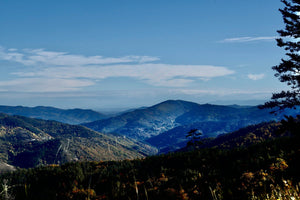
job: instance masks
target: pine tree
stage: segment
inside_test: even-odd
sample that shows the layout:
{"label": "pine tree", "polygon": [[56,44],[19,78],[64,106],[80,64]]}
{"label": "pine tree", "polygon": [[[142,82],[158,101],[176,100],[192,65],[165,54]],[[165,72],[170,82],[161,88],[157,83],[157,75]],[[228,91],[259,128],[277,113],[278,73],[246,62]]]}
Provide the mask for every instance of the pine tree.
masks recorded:
{"label": "pine tree", "polygon": [[283,9],[279,9],[283,17],[283,20],[285,24],[285,29],[277,31],[281,37],[277,39],[277,46],[282,47],[288,52],[286,53],[287,59],[281,59],[281,63],[278,65],[271,68],[276,71],[275,76],[278,77],[281,82],[285,82],[290,88],[290,90],[279,92],[281,93],[273,93],[271,100],[262,105],[261,108],[279,108],[280,111],[286,108],[295,108],[295,106],[300,105],[300,47],[300,0],[281,0],[285,6]]}
{"label": "pine tree", "polygon": [[194,148],[196,148],[203,143],[199,140],[201,140],[202,132],[197,129],[192,129],[187,133],[186,138],[190,138],[190,139],[187,144],[188,147],[191,146]]}

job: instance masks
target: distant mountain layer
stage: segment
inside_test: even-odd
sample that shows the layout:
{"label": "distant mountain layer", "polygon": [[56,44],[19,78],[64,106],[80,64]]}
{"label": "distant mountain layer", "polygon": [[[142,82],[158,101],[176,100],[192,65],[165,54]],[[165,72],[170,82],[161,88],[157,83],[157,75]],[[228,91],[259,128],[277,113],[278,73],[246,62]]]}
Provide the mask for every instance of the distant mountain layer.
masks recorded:
{"label": "distant mountain layer", "polygon": [[69,125],[54,121],[50,121],[35,119],[19,116],[11,116],[4,114],[0,114],[0,161],[1,165],[7,168],[11,165],[25,168],[38,166],[38,165],[62,163],[79,160],[83,161],[88,160],[117,160],[137,158],[156,153],[156,149],[141,142],[137,142],[131,139],[125,137],[108,134],[103,134],[78,125]]}
{"label": "distant mountain layer", "polygon": [[105,115],[92,110],[82,109],[60,109],[52,107],[46,107],[42,106],[34,107],[12,106],[0,106],[0,113],[5,113],[11,115],[18,115],[28,117],[41,119],[48,120],[53,120],[65,123],[72,124],[78,124],[90,122],[106,118],[106,116]]}
{"label": "distant mountain layer", "polygon": [[131,137],[136,139],[143,140],[157,136],[165,132],[180,126],[187,126],[187,128],[191,128],[196,124],[198,128],[203,129],[204,134],[212,134],[216,135],[220,133],[230,132],[244,126],[259,123],[263,121],[267,121],[279,119],[282,116],[276,116],[269,114],[269,110],[261,110],[254,106],[249,106],[245,107],[239,106],[224,106],[205,104],[201,105],[195,103],[177,100],[169,100],[153,106],[151,107],[140,109],[125,113],[118,116],[89,123],[82,124],[85,126],[98,131],[108,133],[117,133]]}
{"label": "distant mountain layer", "polygon": [[176,122],[176,118],[196,108],[200,105],[194,103],[182,101],[168,101],[149,107],[135,110],[130,112],[124,113],[118,116],[106,119],[84,124],[83,125],[88,127],[92,129],[107,133],[117,133],[131,137],[140,140],[146,139],[171,129],[180,125],[182,125]]}
{"label": "distant mountain layer", "polygon": [[[178,100],[169,100],[147,108],[139,109],[110,118],[83,124],[85,126],[97,131],[108,133],[116,133],[140,140],[145,140],[152,145],[160,149],[172,147],[174,149],[182,148],[186,144],[187,140],[186,135],[188,131],[194,128],[201,130],[205,137],[217,136],[217,135],[234,131],[246,126],[274,120],[279,120],[283,118],[284,113],[280,113],[276,115],[269,114],[270,110],[262,110],[255,106],[240,106],[234,105],[230,106],[226,106],[206,104],[199,105],[201,104]],[[289,110],[287,114],[294,115],[299,111],[297,110]]]}

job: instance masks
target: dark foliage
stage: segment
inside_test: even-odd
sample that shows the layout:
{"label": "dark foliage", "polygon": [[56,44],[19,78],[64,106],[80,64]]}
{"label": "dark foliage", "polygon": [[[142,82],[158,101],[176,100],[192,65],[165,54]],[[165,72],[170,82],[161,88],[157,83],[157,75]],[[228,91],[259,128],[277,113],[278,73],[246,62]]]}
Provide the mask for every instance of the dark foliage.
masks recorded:
{"label": "dark foliage", "polygon": [[194,148],[196,148],[203,143],[201,141],[202,132],[197,129],[192,129],[187,133],[186,137],[190,140],[187,142],[187,146],[190,147],[190,146]]}
{"label": "dark foliage", "polygon": [[279,93],[274,93],[271,101],[265,103],[261,108],[272,108],[276,107],[280,110],[287,108],[293,108],[298,105],[300,105],[300,47],[300,40],[299,42],[300,34],[300,17],[298,12],[300,12],[300,0],[282,0],[285,6],[284,9],[279,9],[282,14],[285,25],[285,29],[277,31],[281,37],[277,39],[277,46],[285,48],[287,58],[281,60],[281,63],[272,69],[276,71],[275,76],[279,78],[280,81],[286,83],[291,89],[287,91],[283,91]]}

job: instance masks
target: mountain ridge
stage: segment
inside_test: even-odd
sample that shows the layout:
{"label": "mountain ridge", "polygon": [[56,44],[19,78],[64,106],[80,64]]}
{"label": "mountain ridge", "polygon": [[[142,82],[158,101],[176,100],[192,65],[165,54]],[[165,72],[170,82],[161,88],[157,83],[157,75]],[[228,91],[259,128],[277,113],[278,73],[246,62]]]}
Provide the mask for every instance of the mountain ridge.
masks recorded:
{"label": "mountain ridge", "polygon": [[[264,114],[261,118],[265,117],[266,115],[273,119],[277,117],[270,116],[268,111],[264,110],[260,110],[256,107],[240,107],[226,106],[207,104],[197,104],[197,103],[179,100],[168,100],[158,104],[145,108],[132,111],[110,118],[82,124],[83,125],[95,130],[106,132],[111,132],[122,133],[131,137],[135,138],[135,134],[125,134],[130,128],[136,128],[133,126],[140,126],[139,128],[147,129],[146,134],[141,136],[142,139],[146,139],[150,137],[158,135],[163,132],[167,131],[180,125],[187,125],[195,122],[219,120],[220,117],[223,120],[228,118],[228,114],[232,113],[231,116],[241,111],[248,112],[254,110],[260,114]],[[139,135],[138,130],[135,130],[138,137]],[[222,117],[224,113],[227,115]],[[214,115],[218,115],[216,119]],[[147,133],[147,131],[152,133]]]}
{"label": "mountain ridge", "polygon": [[10,106],[0,105],[0,113],[5,113],[11,115],[16,115],[34,118],[37,118],[47,120],[54,120],[60,122],[71,124],[78,124],[90,122],[97,120],[106,118],[107,116],[101,113],[94,111],[90,109],[81,109],[77,108],[71,109],[63,109],[47,106],[26,107],[24,106]]}
{"label": "mountain ridge", "polygon": [[[105,133],[112,132],[119,133],[136,139],[143,138],[147,138],[158,134],[176,126],[174,119],[188,110],[193,109],[191,108],[198,104],[191,102],[187,102],[179,100],[168,100],[158,104],[145,108],[135,110],[130,112],[124,113],[118,116],[102,120],[81,124],[94,130],[100,130]],[[100,128],[103,126],[105,128]]]}
{"label": "mountain ridge", "polygon": [[165,148],[172,145],[175,150],[183,147],[187,141],[186,134],[188,131],[194,128],[199,129],[205,137],[214,137],[220,134],[232,132],[246,126],[274,120],[277,121],[282,119],[286,113],[293,115],[297,114],[299,110],[291,110],[275,115],[270,114],[270,110],[265,109],[261,110],[256,106],[245,106],[231,105],[227,106],[223,105],[203,104],[179,100],[168,100],[152,106],[121,114],[121,115],[93,122],[82,124],[83,125],[94,130],[107,133],[116,133],[130,137],[138,140],[145,141],[158,148]]}

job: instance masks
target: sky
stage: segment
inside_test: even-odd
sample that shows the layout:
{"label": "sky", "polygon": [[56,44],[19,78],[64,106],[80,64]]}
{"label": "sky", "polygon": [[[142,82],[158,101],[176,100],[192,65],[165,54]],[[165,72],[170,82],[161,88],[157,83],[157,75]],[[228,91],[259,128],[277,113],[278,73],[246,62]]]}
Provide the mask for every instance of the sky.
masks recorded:
{"label": "sky", "polygon": [[53,106],[63,108],[83,108],[100,109],[129,108],[152,105],[170,99],[179,99],[201,103],[232,104],[251,104],[268,100],[272,93],[286,89],[286,86],[275,78],[272,66],[279,64],[285,53],[283,49],[277,47],[275,39],[278,35],[277,31],[284,27],[282,17],[278,9],[284,7],[280,0],[254,0],[250,1],[230,0],[148,0],[50,0],[0,0],[0,105],[45,106]]}

